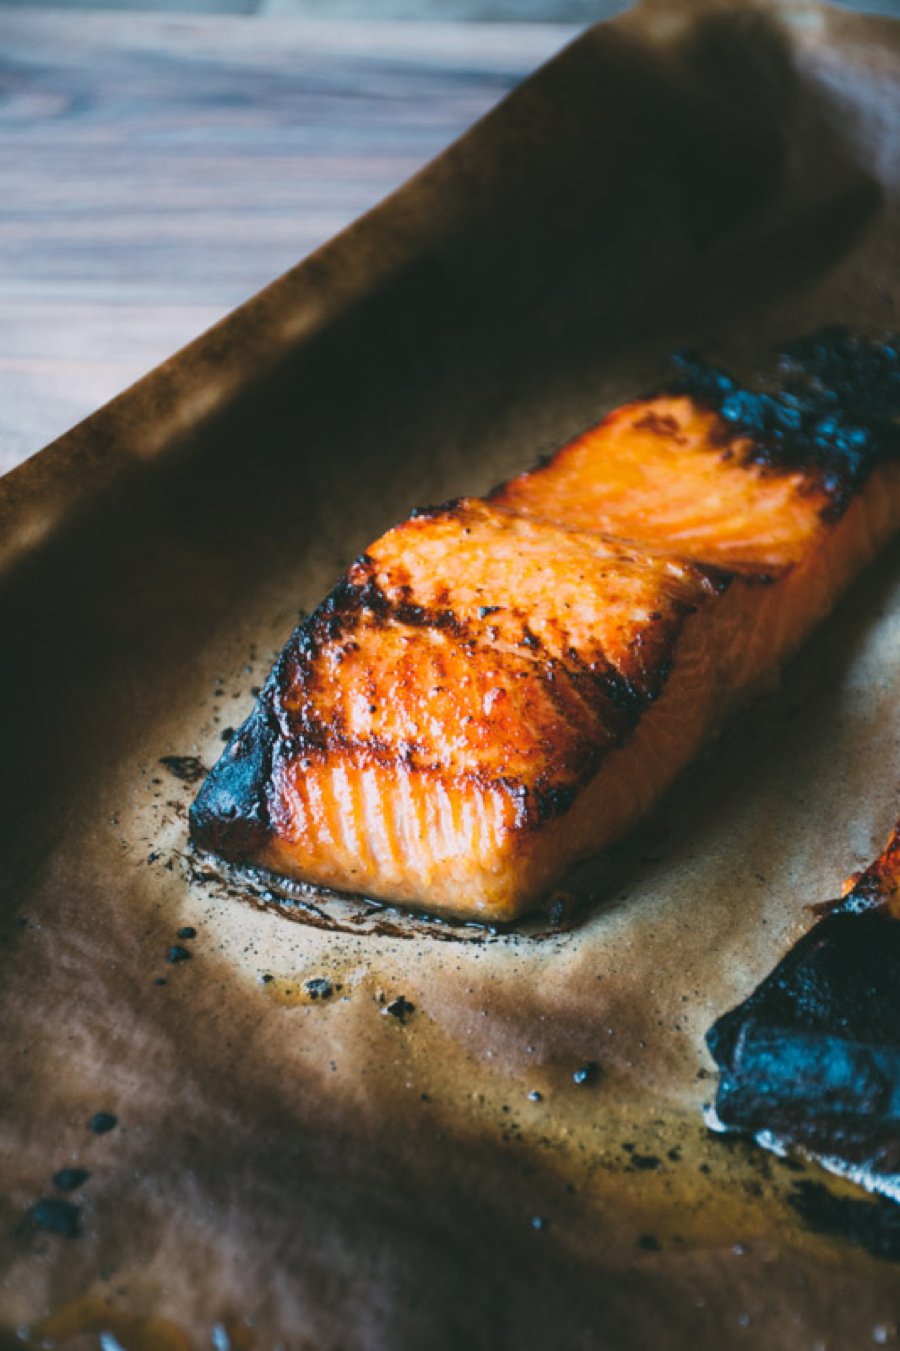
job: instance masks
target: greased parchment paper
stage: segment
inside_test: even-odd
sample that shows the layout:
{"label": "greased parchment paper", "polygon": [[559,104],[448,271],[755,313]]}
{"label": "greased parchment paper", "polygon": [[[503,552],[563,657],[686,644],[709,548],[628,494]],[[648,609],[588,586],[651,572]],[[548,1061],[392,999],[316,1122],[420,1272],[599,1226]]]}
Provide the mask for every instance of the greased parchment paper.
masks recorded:
{"label": "greased parchment paper", "polygon": [[[745,994],[811,920],[804,903],[825,898],[877,851],[899,809],[900,548],[869,571],[766,699],[688,775],[615,859],[582,925],[544,938],[405,938],[324,931],[258,911],[206,876],[187,850],[185,814],[198,764],[210,765],[293,624],[367,541],[417,503],[483,489],[659,378],[672,346],[698,345],[747,371],[780,340],[834,321],[875,330],[900,325],[895,311],[900,173],[900,36],[892,23],[821,8],[654,4],[588,32],[420,177],[190,348],[0,484],[3,664],[0,1118],[2,1317],[11,1346],[343,1350],[391,1348],[855,1348],[892,1342],[900,1315],[900,1270],[833,1226],[799,1204],[820,1176],[706,1134],[699,1112],[714,1090],[701,1037],[714,1017]],[[60,1168],[90,1172],[68,1195],[50,1182]],[[87,1126],[98,1111],[118,1119],[104,1134]],[[829,1178],[838,1203],[857,1194]]]}

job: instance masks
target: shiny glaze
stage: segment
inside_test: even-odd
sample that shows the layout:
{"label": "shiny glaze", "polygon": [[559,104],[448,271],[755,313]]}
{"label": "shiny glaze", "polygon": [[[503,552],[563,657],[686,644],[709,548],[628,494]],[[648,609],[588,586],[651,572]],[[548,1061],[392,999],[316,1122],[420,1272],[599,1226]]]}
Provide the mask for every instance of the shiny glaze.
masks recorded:
{"label": "shiny glaze", "polygon": [[[346,892],[485,923],[508,923],[534,907],[570,866],[606,847],[643,815],[715,727],[777,668],[900,523],[900,472],[883,407],[847,399],[847,426],[832,417],[848,444],[866,440],[851,469],[837,473],[834,447],[817,441],[823,398],[830,409],[842,393],[821,387],[821,361],[811,368],[799,433],[763,455],[757,436],[793,412],[801,382],[796,373],[780,396],[747,394],[735,413],[735,382],[695,364],[676,389],[622,406],[537,468],[497,488],[486,500],[465,498],[419,512],[375,542],[288,641],[253,711],[208,778],[191,812],[194,842],[225,859]],[[825,336],[813,351],[839,344],[839,369],[855,369],[858,340]],[[882,366],[897,359],[893,348],[874,343]],[[869,409],[869,432],[851,434]]]}

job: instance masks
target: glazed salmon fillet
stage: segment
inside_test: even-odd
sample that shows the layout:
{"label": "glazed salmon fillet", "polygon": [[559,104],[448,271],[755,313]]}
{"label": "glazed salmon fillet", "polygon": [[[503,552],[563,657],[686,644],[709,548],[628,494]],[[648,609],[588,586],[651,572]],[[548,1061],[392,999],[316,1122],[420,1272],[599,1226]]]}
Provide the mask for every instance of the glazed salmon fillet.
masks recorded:
{"label": "glazed salmon fillet", "polygon": [[536,469],[500,486],[487,499],[467,498],[417,513],[372,544],[314,613],[291,635],[252,712],[211,772],[191,812],[194,844],[228,862],[444,916],[494,923],[512,922],[542,901],[574,864],[605,849],[644,814],[712,731],[777,669],[900,524],[900,466],[895,416],[900,406],[900,360],[895,346],[834,332],[798,343],[783,357],[777,386],[753,393],[714,368],[686,359],[670,389],[620,407]]}

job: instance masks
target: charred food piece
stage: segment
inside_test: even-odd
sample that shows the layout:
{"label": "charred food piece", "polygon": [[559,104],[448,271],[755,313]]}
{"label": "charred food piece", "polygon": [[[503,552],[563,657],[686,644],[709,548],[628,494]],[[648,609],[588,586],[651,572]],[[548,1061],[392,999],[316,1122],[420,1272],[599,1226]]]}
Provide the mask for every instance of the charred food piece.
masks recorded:
{"label": "charred food piece", "polygon": [[831,332],[789,349],[772,392],[751,392],[718,370],[681,357],[678,378],[666,392],[625,405],[560,450],[548,463],[503,485],[486,500],[469,498],[419,512],[372,544],[323,603],[290,637],[253,710],[208,777],[190,814],[194,843],[232,863],[261,867],[290,878],[470,920],[508,923],[533,907],[572,864],[605,848],[642,816],[715,727],[795,648],[900,523],[900,469],[895,415],[900,409],[900,357],[895,346]]}
{"label": "charred food piece", "polygon": [[721,1071],[713,1126],[756,1136],[762,1144],[784,1151],[794,1148],[875,1191],[900,1201],[900,823],[882,855],[794,947],[746,1001],[722,1017],[707,1034],[708,1046]]}

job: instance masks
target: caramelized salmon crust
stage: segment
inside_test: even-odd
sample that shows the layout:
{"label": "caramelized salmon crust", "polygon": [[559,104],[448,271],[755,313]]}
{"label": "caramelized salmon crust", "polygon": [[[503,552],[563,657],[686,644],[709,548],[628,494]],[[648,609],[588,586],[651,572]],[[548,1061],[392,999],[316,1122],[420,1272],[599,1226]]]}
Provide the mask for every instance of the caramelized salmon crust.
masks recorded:
{"label": "caramelized salmon crust", "polygon": [[262,867],[294,879],[470,920],[508,923],[536,904],[573,864],[610,844],[648,810],[709,733],[795,648],[900,523],[900,471],[894,418],[900,406],[900,360],[894,347],[833,333],[789,350],[775,393],[750,393],[723,373],[684,358],[676,387],[617,409],[538,468],[501,486],[486,499],[466,498],[419,512],[375,542],[288,641],[254,708],[208,777],[190,814],[194,843],[232,863]]}

